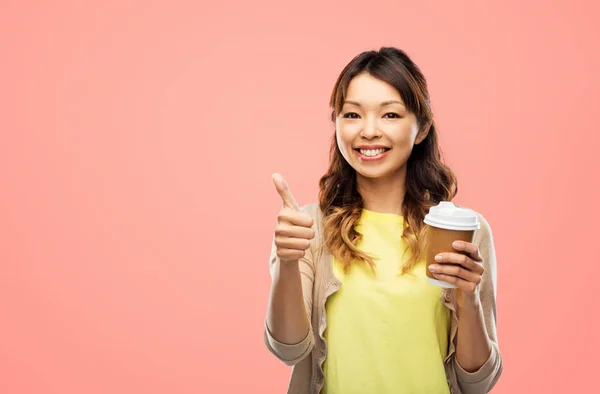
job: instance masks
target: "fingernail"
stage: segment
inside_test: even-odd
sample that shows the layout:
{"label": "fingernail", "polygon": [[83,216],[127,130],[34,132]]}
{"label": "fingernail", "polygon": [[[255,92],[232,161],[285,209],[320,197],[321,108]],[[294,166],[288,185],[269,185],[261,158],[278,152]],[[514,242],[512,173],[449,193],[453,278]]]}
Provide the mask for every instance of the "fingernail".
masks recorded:
{"label": "fingernail", "polygon": [[435,272],[436,271],[438,267],[435,265],[431,265],[430,264],[429,269],[431,272]]}
{"label": "fingernail", "polygon": [[453,247],[457,248],[461,246],[461,243],[459,241],[455,241],[454,243],[453,241]]}
{"label": "fingernail", "polygon": [[443,258],[442,255],[439,254],[435,256],[435,260],[438,262],[441,262]]}

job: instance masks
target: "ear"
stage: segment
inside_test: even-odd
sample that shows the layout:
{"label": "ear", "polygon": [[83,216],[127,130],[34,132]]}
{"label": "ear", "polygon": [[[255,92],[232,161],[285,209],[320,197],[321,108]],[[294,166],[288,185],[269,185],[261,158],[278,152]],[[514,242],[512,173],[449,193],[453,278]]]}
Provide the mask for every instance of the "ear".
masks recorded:
{"label": "ear", "polygon": [[415,140],[415,145],[417,145],[421,143],[427,136],[428,135],[431,128],[431,122],[429,122],[423,126],[417,135],[416,139]]}

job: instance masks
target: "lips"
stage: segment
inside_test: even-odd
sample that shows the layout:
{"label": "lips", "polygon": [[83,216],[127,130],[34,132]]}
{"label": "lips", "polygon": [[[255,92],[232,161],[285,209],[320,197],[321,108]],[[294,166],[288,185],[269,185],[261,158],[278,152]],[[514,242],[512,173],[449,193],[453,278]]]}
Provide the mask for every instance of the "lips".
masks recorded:
{"label": "lips", "polygon": [[[384,148],[380,149],[373,149],[380,152],[376,154],[371,156],[361,153],[361,149],[355,149],[355,151],[359,159],[364,162],[376,161],[381,159],[385,157],[390,149],[388,148]],[[369,154],[375,153],[370,150]]]}
{"label": "lips", "polygon": [[381,145],[360,145],[360,146],[353,148],[356,150],[361,150],[359,149],[366,150],[370,150],[383,149],[387,150],[391,149],[391,148]]}

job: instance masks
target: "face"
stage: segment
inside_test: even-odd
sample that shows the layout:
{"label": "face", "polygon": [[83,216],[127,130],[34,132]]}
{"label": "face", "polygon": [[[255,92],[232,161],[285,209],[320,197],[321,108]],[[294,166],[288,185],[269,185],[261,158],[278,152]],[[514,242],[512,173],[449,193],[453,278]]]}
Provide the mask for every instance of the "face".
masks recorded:
{"label": "face", "polygon": [[352,79],[347,89],[346,98],[341,111],[336,118],[336,137],[339,148],[344,158],[357,172],[357,177],[376,178],[396,177],[405,167],[414,145],[421,142],[425,137],[425,133],[418,133],[419,129],[417,120],[415,115],[406,109],[398,91],[391,85],[373,77],[367,73],[362,73]]}

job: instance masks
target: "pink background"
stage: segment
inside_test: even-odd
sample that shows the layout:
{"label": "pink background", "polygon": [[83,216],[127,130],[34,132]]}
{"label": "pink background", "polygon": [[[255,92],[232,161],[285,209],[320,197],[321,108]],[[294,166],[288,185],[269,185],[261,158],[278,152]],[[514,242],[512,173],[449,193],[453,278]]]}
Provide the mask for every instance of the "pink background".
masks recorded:
{"label": "pink background", "polygon": [[306,2],[294,5],[280,1],[229,2],[163,1],[1,1],[0,8],[0,393],[281,393],[285,390],[290,370],[268,353],[261,340],[269,288],[268,255],[280,201],[269,176],[281,171],[301,205],[317,201],[317,181],[326,169],[331,127],[327,100],[339,71],[356,53],[389,44],[405,49],[427,76],[446,158],[460,179],[458,202],[482,212],[493,226],[498,256],[498,327],[505,371],[494,393],[554,393],[594,391],[600,347],[597,331],[598,293],[598,192],[599,102],[598,8],[592,1],[532,1]]}

